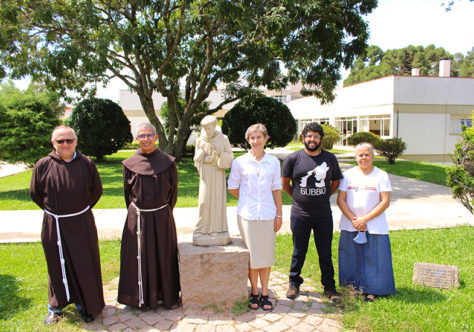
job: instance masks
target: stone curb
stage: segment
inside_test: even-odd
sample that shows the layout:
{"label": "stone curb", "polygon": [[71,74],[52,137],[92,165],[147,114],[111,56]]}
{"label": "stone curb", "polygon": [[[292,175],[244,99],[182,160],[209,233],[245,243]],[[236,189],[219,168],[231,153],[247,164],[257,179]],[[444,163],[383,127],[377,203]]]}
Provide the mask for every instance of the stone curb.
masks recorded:
{"label": "stone curb", "polygon": [[180,331],[193,332],[204,331],[208,332],[235,331],[340,331],[342,327],[339,313],[326,313],[328,308],[322,299],[320,293],[315,291],[313,287],[302,287],[300,295],[294,301],[286,298],[286,292],[289,278],[281,272],[272,271],[269,285],[270,290],[269,294],[275,308],[271,311],[255,310],[246,309],[244,313],[232,314],[232,308],[221,307],[217,304],[212,304],[199,310],[185,310],[181,307],[173,310],[168,310],[161,307],[156,310],[144,311],[117,303],[117,297],[118,277],[104,285],[104,294],[106,305],[101,315],[96,317],[95,321],[84,325],[85,330],[101,331]]}

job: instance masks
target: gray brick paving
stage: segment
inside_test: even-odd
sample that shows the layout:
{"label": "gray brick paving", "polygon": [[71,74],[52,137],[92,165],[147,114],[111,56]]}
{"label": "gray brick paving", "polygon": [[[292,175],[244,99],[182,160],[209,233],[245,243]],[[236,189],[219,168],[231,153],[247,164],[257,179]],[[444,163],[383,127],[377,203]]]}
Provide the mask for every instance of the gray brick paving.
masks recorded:
{"label": "gray brick paving", "polygon": [[117,294],[118,278],[104,285],[104,296],[106,300],[106,306],[101,314],[94,322],[84,325],[84,329],[94,331],[145,331],[149,332],[156,331],[216,332],[251,331],[281,332],[286,331],[340,331],[342,327],[340,320],[340,314],[326,314],[325,310],[327,306],[322,299],[320,293],[314,291],[314,287],[302,287],[300,296],[293,300],[287,299],[285,295],[288,281],[284,273],[273,271],[271,275],[270,286],[271,290],[270,297],[274,305],[274,310],[266,312],[262,309],[254,310],[248,309],[245,313],[232,314],[232,308],[218,308],[216,313],[214,308],[192,309],[185,310],[181,307],[173,310],[167,310],[161,307],[156,310],[143,311],[139,309],[126,306],[117,303]]}

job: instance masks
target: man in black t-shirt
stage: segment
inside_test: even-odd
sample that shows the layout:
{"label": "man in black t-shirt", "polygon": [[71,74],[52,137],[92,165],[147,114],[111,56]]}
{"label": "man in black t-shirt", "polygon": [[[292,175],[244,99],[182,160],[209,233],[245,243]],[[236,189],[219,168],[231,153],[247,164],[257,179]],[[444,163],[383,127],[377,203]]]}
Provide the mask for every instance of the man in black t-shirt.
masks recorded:
{"label": "man in black t-shirt", "polygon": [[294,152],[284,160],[282,170],[282,181],[285,192],[292,197],[291,228],[293,235],[293,244],[294,248],[289,279],[289,288],[285,296],[291,299],[296,298],[299,293],[299,288],[304,279],[300,276],[306,255],[310,236],[312,230],[319,257],[319,263],[321,271],[321,281],[324,287],[324,295],[334,302],[339,301],[340,298],[336,291],[334,277],[334,270],[332,261],[331,246],[333,231],[333,223],[329,197],[336,191],[343,176],[337,160],[333,154],[321,149],[321,145],[324,134],[322,126],[316,122],[310,122],[304,127],[302,134],[304,149]]}

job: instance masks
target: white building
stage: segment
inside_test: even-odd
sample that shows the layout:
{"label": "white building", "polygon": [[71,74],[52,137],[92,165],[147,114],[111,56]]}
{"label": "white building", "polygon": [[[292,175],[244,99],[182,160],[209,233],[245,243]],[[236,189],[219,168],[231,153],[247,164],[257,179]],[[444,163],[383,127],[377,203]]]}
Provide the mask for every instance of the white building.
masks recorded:
{"label": "white building", "polygon": [[458,142],[462,124],[472,126],[472,118],[474,110],[474,78],[436,77],[402,76],[390,76],[335,90],[336,97],[332,104],[321,105],[317,99],[313,97],[302,98],[287,104],[298,123],[299,134],[304,126],[308,121],[316,121],[322,123],[328,123],[340,130],[343,135],[340,141],[340,145],[347,145],[346,138],[356,132],[370,131],[384,138],[399,137],[407,144],[407,148],[403,154],[403,158],[422,161],[451,161],[448,154],[454,152],[454,145]]}
{"label": "white building", "polygon": [[[136,129],[140,123],[149,122],[148,118],[144,112],[137,94],[128,90],[120,90],[119,103],[125,114],[131,123],[132,135],[134,136],[136,132]],[[288,88],[277,91],[262,89],[262,93],[267,96],[273,97],[285,104],[286,103],[301,98],[300,89],[301,91],[301,84],[288,86]],[[213,91],[206,100],[206,101],[210,102],[210,109],[217,107],[224,99],[224,89],[218,89]],[[161,106],[166,100],[159,93],[154,93],[152,97],[156,111],[156,115],[162,120],[160,113]],[[232,108],[237,102],[233,102],[226,105],[215,113],[213,114],[218,118],[223,118],[226,112]]]}

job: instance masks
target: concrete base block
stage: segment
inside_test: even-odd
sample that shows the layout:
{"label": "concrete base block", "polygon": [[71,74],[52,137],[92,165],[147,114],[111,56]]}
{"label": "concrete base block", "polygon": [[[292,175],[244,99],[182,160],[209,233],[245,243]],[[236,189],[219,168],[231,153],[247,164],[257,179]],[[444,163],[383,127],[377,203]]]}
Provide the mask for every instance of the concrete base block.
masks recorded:
{"label": "concrete base block", "polygon": [[199,246],[224,246],[230,244],[232,241],[229,232],[224,232],[220,233],[204,234],[199,234],[193,233],[193,244]]}
{"label": "concrete base block", "polygon": [[248,250],[244,245],[240,238],[232,238],[232,243],[225,246],[215,246],[205,247],[192,245],[192,236],[184,236],[179,238],[178,248],[179,252],[179,266],[183,309],[193,308],[200,309],[210,305],[215,305],[219,307],[225,306],[229,308],[237,301],[242,301],[242,297],[247,295],[247,287],[249,256]]}
{"label": "concrete base block", "polygon": [[427,263],[415,262],[414,265],[414,272],[412,280],[413,282],[421,285],[439,288],[444,288],[448,289],[452,287],[459,288],[459,279],[458,266]]}

